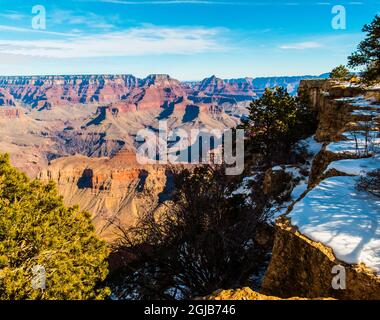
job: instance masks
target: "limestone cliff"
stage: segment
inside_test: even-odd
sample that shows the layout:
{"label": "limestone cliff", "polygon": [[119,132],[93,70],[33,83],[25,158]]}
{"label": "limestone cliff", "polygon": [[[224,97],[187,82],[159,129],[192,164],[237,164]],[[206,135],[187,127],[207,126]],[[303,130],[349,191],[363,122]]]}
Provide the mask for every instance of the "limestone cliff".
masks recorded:
{"label": "limestone cliff", "polygon": [[360,94],[363,90],[359,87],[348,86],[342,86],[338,83],[332,80],[305,80],[300,83],[299,92],[306,92],[310,99],[310,107],[317,111],[318,115],[318,129],[316,135],[317,141],[330,141],[335,139],[350,119],[350,112],[353,110],[349,108],[348,109],[344,100],[336,100],[337,98],[352,97]]}

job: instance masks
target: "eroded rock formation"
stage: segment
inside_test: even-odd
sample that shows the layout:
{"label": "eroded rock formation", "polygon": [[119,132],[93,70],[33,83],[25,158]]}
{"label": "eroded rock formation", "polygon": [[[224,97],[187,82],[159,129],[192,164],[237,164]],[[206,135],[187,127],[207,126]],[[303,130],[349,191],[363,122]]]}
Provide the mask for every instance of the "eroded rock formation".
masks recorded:
{"label": "eroded rock formation", "polygon": [[10,94],[7,91],[7,90],[0,88],[0,106],[15,106],[15,104],[14,97]]}
{"label": "eroded rock formation", "polygon": [[139,215],[151,212],[159,208],[160,204],[167,199],[172,187],[172,173],[166,166],[152,165],[138,165],[134,152],[124,151],[111,159],[107,158],[92,159],[82,156],[76,156],[58,159],[52,162],[50,166],[39,174],[39,179],[44,181],[53,180],[58,184],[59,191],[67,205],[79,205],[81,209],[87,210],[92,214],[93,220],[97,233],[104,239],[111,241],[119,237],[121,233],[119,227],[124,227],[132,226],[137,220]]}

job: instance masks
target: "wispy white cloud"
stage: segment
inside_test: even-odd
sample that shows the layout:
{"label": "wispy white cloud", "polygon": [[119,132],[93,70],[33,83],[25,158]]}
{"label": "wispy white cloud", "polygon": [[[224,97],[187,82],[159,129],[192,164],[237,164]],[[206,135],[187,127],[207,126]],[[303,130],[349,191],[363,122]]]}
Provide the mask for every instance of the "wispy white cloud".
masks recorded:
{"label": "wispy white cloud", "polygon": [[180,27],[172,28],[149,26],[128,29],[122,32],[115,32],[85,36],[80,36],[73,38],[69,41],[65,40],[0,40],[0,53],[42,57],[61,58],[77,58],[96,57],[129,56],[154,55],[161,54],[193,54],[214,51],[222,51],[226,49],[219,43],[219,35],[226,29],[211,28],[213,29],[188,27]]}
{"label": "wispy white cloud", "polygon": [[111,29],[115,28],[114,23],[118,21],[119,17],[114,14],[112,16],[102,15],[97,14],[89,11],[87,12],[75,12],[70,10],[56,9],[48,15],[50,25],[61,25],[82,26],[87,28],[96,29]]}
{"label": "wispy white cloud", "polygon": [[49,35],[60,36],[69,37],[73,37],[77,36],[76,34],[72,33],[66,33],[56,32],[44,30],[37,30],[32,28],[28,28],[18,27],[6,25],[0,25],[0,31],[6,31],[22,33],[32,33]]}
{"label": "wispy white cloud", "polygon": [[25,19],[25,15],[22,14],[15,11],[6,11],[1,13],[0,12],[0,16],[2,19],[6,19],[14,21],[19,21]]}
{"label": "wispy white cloud", "polygon": [[319,42],[309,41],[307,42],[301,42],[288,44],[282,45],[281,44],[280,48],[286,50],[290,49],[297,50],[313,49],[318,48],[324,47],[325,46],[321,43]]}
{"label": "wispy white cloud", "polygon": [[[90,12],[76,12],[68,10],[55,9],[48,13],[47,30],[36,30],[31,27],[17,25],[3,24],[0,25],[0,31],[23,33],[33,33],[43,35],[48,35],[68,37],[75,37],[82,33],[87,32],[94,33],[99,31],[106,32],[117,29],[115,23],[118,23],[120,17],[116,14],[103,16]],[[31,21],[31,17],[29,15],[25,15],[12,11],[0,13],[0,18],[11,20],[18,22],[23,20],[26,21]],[[67,29],[71,27],[67,32],[52,31],[54,30]]]}
{"label": "wispy white cloud", "polygon": [[306,50],[319,49],[328,50],[336,52],[346,52],[350,48],[354,47],[356,43],[359,43],[363,38],[363,33],[344,33],[346,34],[334,35],[329,35],[309,37],[307,40],[303,39],[305,41],[289,41],[289,43],[281,44],[277,47],[284,50]]}

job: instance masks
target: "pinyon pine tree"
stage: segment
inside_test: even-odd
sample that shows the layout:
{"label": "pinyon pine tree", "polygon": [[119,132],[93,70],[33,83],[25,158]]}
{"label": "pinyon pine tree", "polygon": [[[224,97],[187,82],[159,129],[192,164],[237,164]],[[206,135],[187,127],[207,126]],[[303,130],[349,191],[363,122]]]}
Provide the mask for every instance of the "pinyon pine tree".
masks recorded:
{"label": "pinyon pine tree", "polygon": [[285,88],[279,87],[273,89],[268,88],[260,99],[254,100],[251,104],[249,109],[250,113],[248,118],[243,123],[242,128],[246,131],[248,147],[252,153],[258,153],[263,155],[265,160],[269,164],[276,162],[281,161],[284,156],[288,157],[291,146],[300,139],[312,134],[315,130],[315,115],[308,107],[308,98],[303,92],[297,98],[290,95]]}
{"label": "pinyon pine tree", "polygon": [[[8,155],[0,155],[0,299],[101,299],[107,296],[108,288],[103,288],[99,285],[106,277],[108,270],[107,258],[108,252],[106,245],[95,236],[93,227],[88,213],[82,212],[76,207],[66,208],[53,183],[46,184],[28,179],[25,175],[10,165]],[[35,273],[38,268],[42,269],[43,273]],[[36,287],[36,283],[42,285],[45,281],[45,290],[43,285]]]}
{"label": "pinyon pine tree", "polygon": [[365,81],[369,83],[379,81],[380,79],[380,16],[376,15],[373,21],[369,24],[363,27],[362,31],[367,33],[365,39],[360,43],[356,52],[355,52],[348,58],[349,62],[348,66],[353,68],[360,67],[365,67],[362,75]]}
{"label": "pinyon pine tree", "polygon": [[344,65],[341,65],[335,68],[334,68],[330,74],[330,76],[332,79],[345,80],[349,79],[351,77],[351,73],[350,72]]}

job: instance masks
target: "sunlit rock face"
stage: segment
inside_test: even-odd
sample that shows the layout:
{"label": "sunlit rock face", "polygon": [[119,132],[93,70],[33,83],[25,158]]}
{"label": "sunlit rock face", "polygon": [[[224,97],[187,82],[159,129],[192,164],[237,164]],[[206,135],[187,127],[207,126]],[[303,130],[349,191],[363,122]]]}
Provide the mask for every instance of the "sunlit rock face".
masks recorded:
{"label": "sunlit rock face", "polygon": [[[310,300],[306,298],[293,297],[286,299],[281,298],[273,296],[268,296],[257,292],[247,287],[242,289],[230,290],[220,290],[215,292],[211,295],[207,297],[196,300],[231,300],[235,301],[240,300]],[[330,300],[332,299],[326,298],[317,298],[314,300]]]}
{"label": "sunlit rock face", "polygon": [[231,89],[226,97],[218,92],[211,92],[207,95],[182,82],[165,75],[151,75],[141,80],[131,75],[79,75],[72,76],[0,77],[0,152],[9,152],[14,165],[33,177],[53,160],[62,157],[73,156],[77,154],[90,157],[112,157],[124,150],[135,150],[140,145],[134,140],[139,131],[144,129],[157,130],[160,121],[166,121],[169,130],[180,129],[188,132],[193,129],[203,128],[207,130],[217,129],[222,130],[236,126],[247,112],[247,107],[255,95],[251,89],[242,99],[240,89],[235,92]]}
{"label": "sunlit rock face", "polygon": [[166,166],[154,165],[141,165],[136,162],[136,157],[133,152],[125,151],[112,158],[103,158],[93,159],[82,156],[75,156],[58,159],[52,162],[50,166],[39,174],[38,178],[43,181],[53,180],[57,183],[59,191],[67,205],[79,205],[81,209],[89,211],[92,215],[94,225],[98,234],[103,238],[111,242],[120,236],[120,227],[128,227],[136,223],[140,215],[149,212],[155,208],[159,210],[163,200],[169,198],[169,194],[172,190],[172,173]]}

